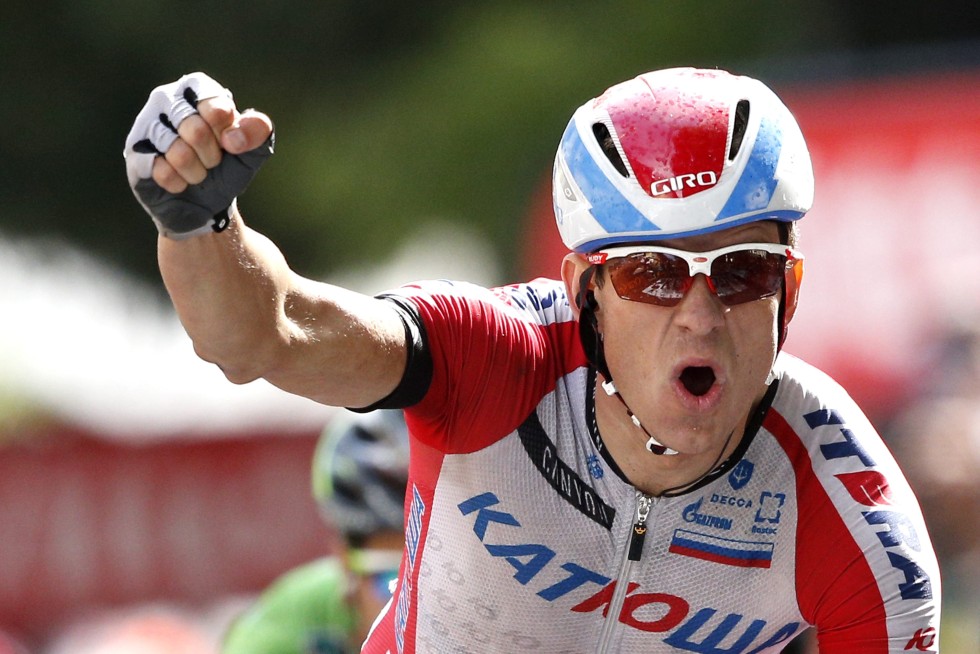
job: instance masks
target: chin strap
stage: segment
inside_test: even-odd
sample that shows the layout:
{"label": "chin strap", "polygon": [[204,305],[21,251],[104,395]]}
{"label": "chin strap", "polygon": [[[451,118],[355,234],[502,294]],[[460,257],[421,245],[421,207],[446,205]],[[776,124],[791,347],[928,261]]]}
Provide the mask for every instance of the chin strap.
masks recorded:
{"label": "chin strap", "polygon": [[607,395],[616,397],[623,405],[632,423],[647,436],[646,449],[654,455],[676,455],[680,453],[660,443],[641,423],[619,392],[615,385],[605,359],[603,344],[598,329],[595,311],[598,307],[593,292],[589,289],[596,270],[596,266],[589,266],[582,274],[579,281],[579,289],[576,300],[580,313],[579,322],[580,338],[587,357],[604,380],[601,385]]}
{"label": "chin strap", "polygon": [[668,447],[659,442],[655,437],[650,434],[631,410],[616,388],[615,383],[610,379],[600,384],[607,395],[616,397],[623,405],[627,413],[633,424],[641,430],[648,438],[645,446],[648,451],[657,455],[666,455],[670,456],[679,454],[679,452]]}

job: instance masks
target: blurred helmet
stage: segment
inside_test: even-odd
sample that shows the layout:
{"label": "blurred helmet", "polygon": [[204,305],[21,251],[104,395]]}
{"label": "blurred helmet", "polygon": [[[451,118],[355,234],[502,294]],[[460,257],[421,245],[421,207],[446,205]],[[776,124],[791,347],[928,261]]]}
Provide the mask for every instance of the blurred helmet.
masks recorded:
{"label": "blurred helmet", "polygon": [[328,522],[336,527],[347,541],[355,545],[372,534],[381,531],[402,531],[404,522],[403,511],[408,472],[408,436],[402,411],[382,410],[365,414],[341,413],[327,425],[318,443],[314,457],[312,478],[314,495]]}
{"label": "blurred helmet", "polygon": [[786,106],[767,86],[756,80],[718,70],[676,68],[647,73],[614,86],[576,110],[561,139],[554,166],[553,193],[556,221],[566,247],[583,254],[612,244],[646,242],[710,232],[757,220],[795,221],[803,216],[813,203],[813,174],[809,153],[798,124]]}

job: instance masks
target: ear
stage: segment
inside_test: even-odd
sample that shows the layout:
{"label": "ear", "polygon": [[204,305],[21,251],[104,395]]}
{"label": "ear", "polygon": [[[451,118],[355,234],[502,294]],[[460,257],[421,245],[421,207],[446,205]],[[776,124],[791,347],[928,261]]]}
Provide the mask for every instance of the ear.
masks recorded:
{"label": "ear", "polygon": [[803,259],[799,259],[793,264],[792,268],[787,271],[785,277],[785,293],[786,301],[784,313],[784,329],[788,326],[795,314],[797,308],[800,288],[802,283],[804,268],[804,263]]}
{"label": "ear", "polygon": [[[565,285],[567,295],[576,318],[580,316],[581,303],[577,301],[579,297],[581,279],[582,275],[590,265],[582,256],[573,252],[566,255],[562,261],[561,270],[562,278]],[[587,293],[589,289],[584,289]]]}

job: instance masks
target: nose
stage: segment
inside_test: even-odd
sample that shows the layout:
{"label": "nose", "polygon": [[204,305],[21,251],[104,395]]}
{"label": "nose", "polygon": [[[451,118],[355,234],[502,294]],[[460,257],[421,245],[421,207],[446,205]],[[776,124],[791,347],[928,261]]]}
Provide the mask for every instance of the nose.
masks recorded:
{"label": "nose", "polygon": [[725,323],[725,314],[731,309],[722,303],[715,293],[713,285],[708,277],[700,273],[695,275],[690,287],[682,300],[675,308],[674,320],[676,324],[694,334],[706,334],[720,328]]}

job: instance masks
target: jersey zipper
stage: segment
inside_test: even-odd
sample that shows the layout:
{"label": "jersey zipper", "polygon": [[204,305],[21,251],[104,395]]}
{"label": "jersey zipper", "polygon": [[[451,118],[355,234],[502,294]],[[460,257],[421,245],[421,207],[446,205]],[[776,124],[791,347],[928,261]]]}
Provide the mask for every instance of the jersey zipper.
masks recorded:
{"label": "jersey zipper", "polygon": [[641,560],[643,546],[648,528],[647,521],[654,498],[636,490],[636,504],[633,523],[628,539],[625,556],[623,558],[613,594],[610,600],[605,619],[596,650],[597,654],[603,654],[607,651],[613,630],[618,622],[629,584],[629,574],[633,563]]}

